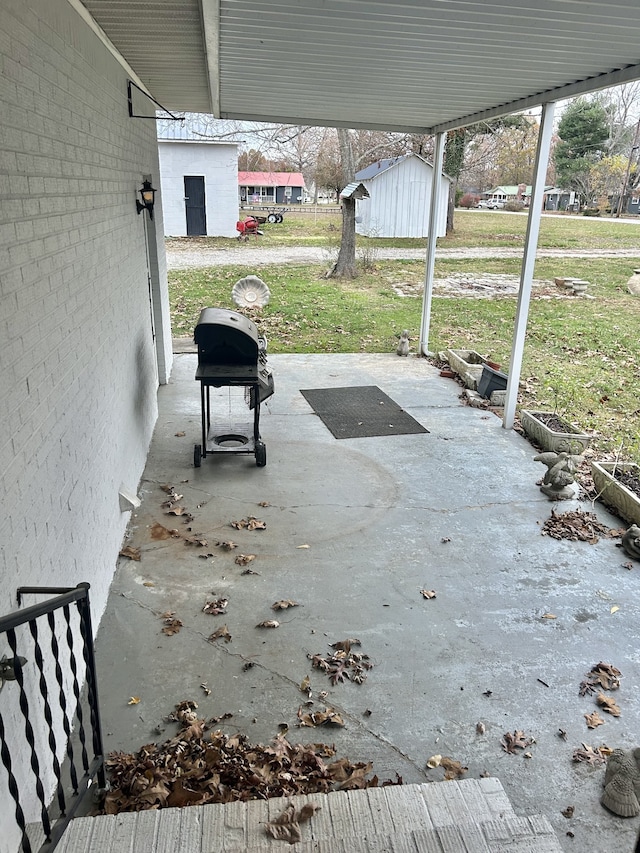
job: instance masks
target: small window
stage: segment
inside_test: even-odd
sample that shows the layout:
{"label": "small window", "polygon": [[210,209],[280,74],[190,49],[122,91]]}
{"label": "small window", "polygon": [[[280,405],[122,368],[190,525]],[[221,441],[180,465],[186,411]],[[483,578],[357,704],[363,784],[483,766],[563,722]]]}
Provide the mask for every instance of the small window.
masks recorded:
{"label": "small window", "polygon": [[638,204],[640,200],[638,197],[632,197],[631,202],[632,205],[638,205]]}

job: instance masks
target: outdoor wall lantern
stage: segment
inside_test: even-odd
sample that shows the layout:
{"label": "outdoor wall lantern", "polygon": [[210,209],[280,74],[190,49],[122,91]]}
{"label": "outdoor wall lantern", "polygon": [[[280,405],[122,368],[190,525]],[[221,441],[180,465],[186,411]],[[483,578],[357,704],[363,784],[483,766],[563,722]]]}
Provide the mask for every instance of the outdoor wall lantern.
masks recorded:
{"label": "outdoor wall lantern", "polygon": [[155,200],[155,195],[156,191],[152,186],[149,180],[144,180],[142,187],[139,191],[142,201],[136,199],[137,213],[140,214],[143,210],[147,210],[149,213],[150,219],[153,219],[153,211]]}

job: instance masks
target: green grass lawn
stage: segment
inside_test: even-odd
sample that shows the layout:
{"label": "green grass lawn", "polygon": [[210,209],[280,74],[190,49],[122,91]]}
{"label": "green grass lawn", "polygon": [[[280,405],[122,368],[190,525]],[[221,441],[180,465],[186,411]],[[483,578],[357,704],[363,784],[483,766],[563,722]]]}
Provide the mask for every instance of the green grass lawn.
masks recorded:
{"label": "green grass lawn", "polygon": [[[640,246],[640,222],[636,225],[612,222],[575,215],[556,215],[542,217],[539,244],[540,248],[586,248],[601,249],[634,248]],[[438,238],[438,246],[444,248],[483,247],[523,247],[527,220],[526,215],[516,215],[498,211],[468,211],[457,208],[454,219],[455,231],[445,238]],[[283,223],[260,226],[264,236],[251,240],[252,247],[272,248],[278,246],[312,246],[339,245],[341,230],[341,218],[339,214],[285,213]],[[426,240],[419,238],[372,238],[358,237],[359,246],[421,248],[426,247]],[[242,245],[234,238],[201,237],[197,238],[173,238],[168,240],[168,245],[198,245],[224,247],[232,250]]]}
{"label": "green grass lawn", "polygon": [[[634,267],[640,267],[640,248],[637,259],[538,259],[534,277],[551,280],[562,275],[585,278],[590,282],[588,297],[559,298],[554,294],[532,299],[525,347],[520,402],[523,407],[558,411],[583,428],[598,432],[598,450],[614,453],[622,447],[622,456],[640,461],[640,303],[626,291],[626,283]],[[422,261],[378,261],[372,270],[349,282],[324,278],[327,265],[230,266],[169,273],[173,335],[191,335],[202,306],[235,307],[230,295],[234,283],[249,272],[264,278],[271,291],[271,302],[255,319],[269,341],[269,353],[328,352],[394,352],[401,329],[409,328],[415,349],[419,332],[422,298],[399,296],[391,285],[402,283],[420,284],[425,274]],[[433,298],[430,349],[473,348],[497,361],[508,371],[516,305],[515,297],[484,299],[469,297]],[[602,239],[622,245],[637,232],[634,226],[565,218],[551,221],[546,240],[594,246],[593,228],[604,227]],[[436,279],[454,272],[520,273],[519,259],[456,260],[436,259]],[[472,226],[501,216],[485,212],[462,215],[459,220]],[[578,236],[563,238],[563,230],[569,224],[580,229]],[[522,218],[509,217],[509,227]]]}

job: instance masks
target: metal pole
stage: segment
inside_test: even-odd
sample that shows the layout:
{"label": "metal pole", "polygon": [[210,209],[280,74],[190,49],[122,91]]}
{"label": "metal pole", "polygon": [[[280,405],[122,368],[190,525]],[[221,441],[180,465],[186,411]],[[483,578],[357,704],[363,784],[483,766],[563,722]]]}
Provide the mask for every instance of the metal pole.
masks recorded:
{"label": "metal pole", "polygon": [[438,133],[435,138],[435,145],[428,228],[424,287],[419,350],[420,355],[429,355],[429,337],[430,321],[437,234],[438,234],[439,206],[446,133]]}
{"label": "metal pole", "polygon": [[514,421],[522,363],[533,275],[543,202],[545,181],[551,142],[555,103],[544,104],[539,132],[530,205],[527,223],[523,261],[521,269],[520,284],[506,395],[503,423],[504,429],[512,429]]}

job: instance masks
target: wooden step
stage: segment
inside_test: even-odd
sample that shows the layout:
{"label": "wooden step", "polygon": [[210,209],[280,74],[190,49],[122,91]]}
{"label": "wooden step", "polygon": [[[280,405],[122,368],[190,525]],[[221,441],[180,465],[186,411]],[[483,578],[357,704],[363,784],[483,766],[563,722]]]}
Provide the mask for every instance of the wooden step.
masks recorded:
{"label": "wooden step", "polygon": [[[488,778],[417,785],[396,786],[264,800],[125,813],[107,816],[78,818],[70,824],[58,848],[59,853],[260,853],[290,851],[325,853],[383,853],[530,853],[555,853],[561,849],[547,818],[519,818],[515,814],[498,779]],[[263,825],[278,816],[291,801],[297,810],[307,802],[322,807],[310,820],[301,825],[302,841],[294,845],[268,838]]]}

